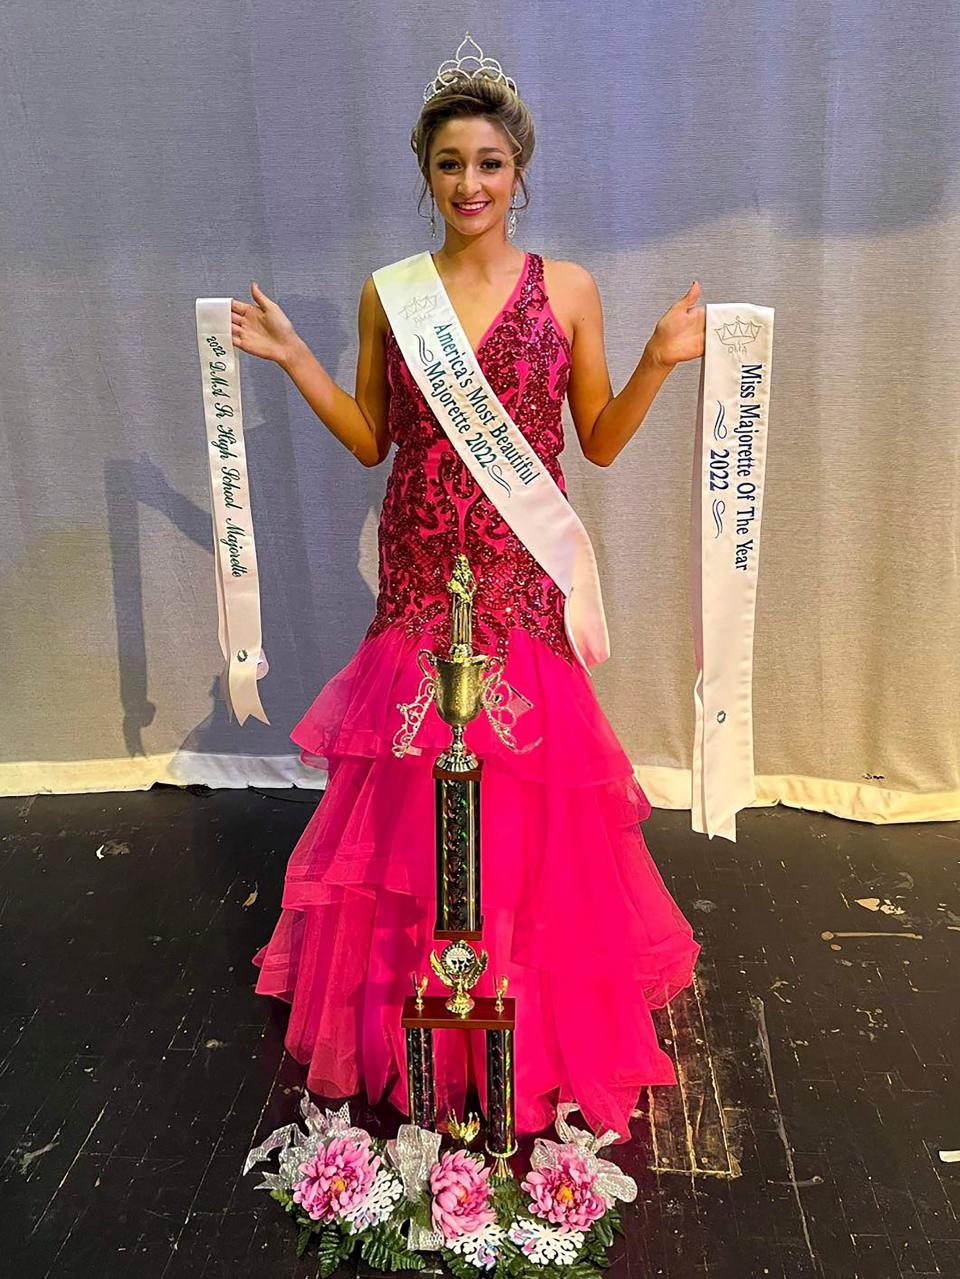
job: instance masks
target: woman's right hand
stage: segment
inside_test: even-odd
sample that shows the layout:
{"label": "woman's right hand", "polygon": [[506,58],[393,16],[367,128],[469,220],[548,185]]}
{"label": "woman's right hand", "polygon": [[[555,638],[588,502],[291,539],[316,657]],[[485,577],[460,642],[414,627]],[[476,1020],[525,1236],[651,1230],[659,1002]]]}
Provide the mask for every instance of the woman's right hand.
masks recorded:
{"label": "woman's right hand", "polygon": [[293,325],[282,309],[262,292],[255,281],[251,285],[252,304],[233,299],[231,304],[233,345],[243,351],[263,358],[281,362],[290,355],[297,340],[297,336]]}

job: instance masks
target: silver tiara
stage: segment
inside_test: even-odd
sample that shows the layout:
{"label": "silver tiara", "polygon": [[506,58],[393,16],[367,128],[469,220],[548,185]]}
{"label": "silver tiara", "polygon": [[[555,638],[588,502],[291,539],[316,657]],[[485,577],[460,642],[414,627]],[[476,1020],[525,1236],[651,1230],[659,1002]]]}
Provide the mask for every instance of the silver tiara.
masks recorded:
{"label": "silver tiara", "polygon": [[[467,77],[472,79],[487,78],[504,83],[516,94],[518,89],[514,80],[505,75],[499,62],[491,58],[485,58],[481,49],[467,32],[456,52],[456,58],[444,61],[438,68],[435,79],[426,86],[424,93],[424,103],[439,93],[458,77]],[[466,46],[469,46],[467,53],[461,57]]]}

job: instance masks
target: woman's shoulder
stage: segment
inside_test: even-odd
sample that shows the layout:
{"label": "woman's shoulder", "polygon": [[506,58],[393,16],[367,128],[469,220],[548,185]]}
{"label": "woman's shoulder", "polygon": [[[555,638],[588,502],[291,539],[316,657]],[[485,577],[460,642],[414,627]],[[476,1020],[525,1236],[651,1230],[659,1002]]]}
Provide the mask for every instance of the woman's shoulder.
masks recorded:
{"label": "woman's shoulder", "polygon": [[597,286],[592,275],[587,269],[576,262],[542,257],[543,267],[543,288],[549,304],[561,326],[568,342],[572,342],[576,330],[577,318],[593,309],[593,302],[598,294]]}
{"label": "woman's shoulder", "polygon": [[358,322],[361,332],[368,331],[378,340],[383,340],[391,328],[384,309],[372,273],[365,278],[361,290],[358,311]]}
{"label": "woman's shoulder", "polygon": [[544,279],[544,286],[550,298],[564,296],[572,299],[596,290],[596,282],[588,269],[574,261],[548,258],[540,254],[543,265]]}

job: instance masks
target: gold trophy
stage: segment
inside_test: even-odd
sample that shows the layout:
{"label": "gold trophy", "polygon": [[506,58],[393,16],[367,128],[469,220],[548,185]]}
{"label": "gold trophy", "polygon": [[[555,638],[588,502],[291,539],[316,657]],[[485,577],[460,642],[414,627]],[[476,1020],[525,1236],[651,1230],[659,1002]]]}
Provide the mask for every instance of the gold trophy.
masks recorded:
{"label": "gold trophy", "polygon": [[421,650],[420,657],[429,656],[435,661],[435,700],[439,715],[452,728],[453,740],[450,749],[437,758],[437,767],[452,773],[468,773],[478,768],[478,759],[464,747],[464,729],[481,711],[485,675],[492,664],[492,659],[482,654],[474,654],[472,647],[472,611],[476,582],[465,555],[458,555],[447,588],[452,597],[451,644],[448,657],[435,656],[428,650]]}
{"label": "gold trophy", "polygon": [[414,702],[399,705],[405,722],[394,741],[394,753],[401,757],[407,751],[431,703],[452,731],[452,744],[435,759],[434,770],[436,806],[437,908],[434,936],[447,944],[429,956],[432,972],[452,991],[448,997],[424,995],[425,978],[413,977],[416,994],[405,999],[402,1021],[406,1036],[409,1107],[412,1122],[431,1129],[435,1120],[432,1030],[455,1027],[486,1031],[488,1151],[494,1158],[493,1180],[510,1178],[509,1157],[515,1153],[513,1036],[515,1025],[515,1000],[504,998],[508,980],[498,979],[496,997],[474,997],[469,993],[489,966],[487,953],[470,944],[482,940],[480,853],[480,787],[483,763],[465,746],[465,729],[484,710],[502,742],[516,750],[512,729],[520,706],[531,705],[502,679],[503,663],[499,658],[472,652],[472,613],[476,582],[465,555],[458,555],[447,588],[452,598],[450,649],[443,657],[425,648],[417,655],[423,679]]}

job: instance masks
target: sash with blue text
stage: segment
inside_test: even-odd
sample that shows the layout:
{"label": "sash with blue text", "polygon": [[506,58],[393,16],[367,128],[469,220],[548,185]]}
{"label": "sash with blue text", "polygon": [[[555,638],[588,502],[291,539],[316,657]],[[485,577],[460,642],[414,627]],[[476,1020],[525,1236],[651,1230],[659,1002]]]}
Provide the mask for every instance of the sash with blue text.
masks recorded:
{"label": "sash with blue text", "polygon": [[405,362],[434,414],[476,482],[520,540],[565,595],[565,629],[573,651],[585,669],[597,665],[609,656],[609,643],[596,560],[590,538],[571,505],[489,386],[459,321],[429,252],[423,252],[373,271],[373,279]]}
{"label": "sash with blue text", "polygon": [[226,669],[220,683],[224,698],[242,726],[248,715],[269,724],[260,700],[257,683],[270,669],[261,646],[261,623],[259,578],[247,470],[237,352],[232,342],[231,298],[200,298],[196,300],[196,320],[207,440],[218,615],[218,638]]}
{"label": "sash with blue text", "polygon": [[707,304],[705,352],[701,372],[692,493],[692,593],[695,648],[698,672],[694,689],[695,733],[691,777],[693,830],[736,840],[736,813],[755,799],[752,696],[754,627],[772,366],[774,309],[750,304]]}

